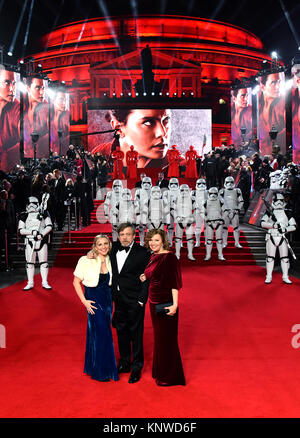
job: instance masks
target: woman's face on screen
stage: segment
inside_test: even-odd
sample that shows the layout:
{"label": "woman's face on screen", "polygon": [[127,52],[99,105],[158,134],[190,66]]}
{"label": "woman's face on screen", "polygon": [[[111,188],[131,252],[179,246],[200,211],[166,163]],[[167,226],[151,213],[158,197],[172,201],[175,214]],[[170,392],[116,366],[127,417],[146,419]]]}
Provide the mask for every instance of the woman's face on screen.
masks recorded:
{"label": "woman's face on screen", "polygon": [[149,159],[160,159],[165,157],[169,144],[170,128],[170,111],[165,109],[136,109],[131,111],[128,116],[126,124],[120,123],[119,124],[120,141],[121,149],[129,149],[132,144],[138,153],[138,154]]}

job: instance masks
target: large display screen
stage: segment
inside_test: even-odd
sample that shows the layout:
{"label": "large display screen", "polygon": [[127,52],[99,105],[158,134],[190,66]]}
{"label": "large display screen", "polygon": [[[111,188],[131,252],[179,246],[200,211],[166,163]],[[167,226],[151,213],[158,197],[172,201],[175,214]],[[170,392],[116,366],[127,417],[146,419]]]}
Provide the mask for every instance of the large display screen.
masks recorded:
{"label": "large display screen", "polygon": [[39,77],[32,76],[24,78],[25,86],[23,96],[23,127],[24,149],[24,158],[42,158],[49,157],[50,150],[49,125],[49,120],[51,117],[51,109],[46,99],[47,93],[48,81]]}
{"label": "large display screen", "polygon": [[252,91],[251,87],[249,88],[240,88],[231,90],[231,139],[233,144],[237,147],[241,146],[245,143],[250,142],[253,136],[253,128],[252,105]]}
{"label": "large display screen", "polygon": [[[259,79],[260,89],[258,97],[258,109],[259,115],[258,119],[259,141],[260,153],[262,156],[271,155],[273,144],[279,146],[282,154],[286,154],[286,125],[285,102],[285,76],[283,71],[262,76]],[[276,139],[272,140],[269,134],[273,126],[277,133]]]}
{"label": "large display screen", "polygon": [[293,156],[293,162],[298,164],[300,161],[300,64],[296,64],[292,66],[291,72],[293,80],[292,93],[292,134]]}
{"label": "large display screen", "polygon": [[93,153],[99,152],[107,157],[118,145],[125,154],[133,145],[139,156],[138,167],[165,167],[168,162],[166,156],[168,149],[174,144],[184,158],[187,149],[192,145],[200,157],[212,149],[212,117],[211,110],[201,109],[153,109],[98,109],[88,110],[88,133],[114,129],[116,134],[112,133],[89,135],[88,142],[88,149]]}
{"label": "large display screen", "polygon": [[9,171],[15,164],[20,162],[20,97],[17,85],[20,79],[19,73],[7,70],[4,66],[0,65],[0,168],[4,171]]}
{"label": "large display screen", "polygon": [[70,117],[69,94],[64,90],[59,90],[59,89],[51,94],[51,118],[50,122],[51,142],[51,153],[55,152],[59,155],[65,155],[69,145]]}

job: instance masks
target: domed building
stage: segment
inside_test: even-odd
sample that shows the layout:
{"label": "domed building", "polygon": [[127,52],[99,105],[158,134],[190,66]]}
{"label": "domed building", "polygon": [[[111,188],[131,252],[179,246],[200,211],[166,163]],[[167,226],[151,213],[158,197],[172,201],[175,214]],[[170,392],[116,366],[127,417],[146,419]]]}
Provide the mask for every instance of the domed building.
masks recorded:
{"label": "domed building", "polygon": [[261,68],[263,60],[271,61],[270,56],[264,53],[262,41],[251,32],[230,24],[212,20],[182,16],[158,15],[144,15],[137,17],[128,16],[90,19],[62,25],[43,37],[42,42],[43,51],[32,55],[36,64],[42,64],[43,71],[53,81],[64,81],[70,93],[71,115],[71,131],[87,133],[86,112],[86,103],[89,98],[118,97],[128,94],[135,95],[135,84],[143,77],[140,61],[140,51],[149,44],[152,55],[152,66],[155,82],[159,83],[162,93],[180,97],[184,94],[206,99],[213,113],[213,145],[217,146],[222,142],[230,143],[230,86],[234,80],[248,78],[255,75]]}

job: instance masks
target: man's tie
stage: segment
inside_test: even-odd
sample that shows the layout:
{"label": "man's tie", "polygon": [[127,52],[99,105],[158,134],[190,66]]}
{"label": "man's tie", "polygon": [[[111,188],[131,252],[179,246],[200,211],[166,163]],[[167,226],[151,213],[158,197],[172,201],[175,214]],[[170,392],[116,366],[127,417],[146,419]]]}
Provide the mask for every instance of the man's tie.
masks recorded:
{"label": "man's tie", "polygon": [[126,247],[121,245],[120,244],[118,250],[121,251],[125,250],[126,252],[126,253],[130,250],[130,246]]}

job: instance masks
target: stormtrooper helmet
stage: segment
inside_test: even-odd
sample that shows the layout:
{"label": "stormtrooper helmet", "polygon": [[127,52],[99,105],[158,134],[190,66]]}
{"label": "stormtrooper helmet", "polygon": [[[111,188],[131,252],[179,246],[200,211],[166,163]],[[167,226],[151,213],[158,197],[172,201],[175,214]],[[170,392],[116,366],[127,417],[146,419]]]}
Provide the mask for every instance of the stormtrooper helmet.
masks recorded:
{"label": "stormtrooper helmet", "polygon": [[274,193],[272,200],[272,207],[276,210],[280,209],[284,209],[284,208],[286,204],[284,196],[282,193],[276,192],[278,193]]}
{"label": "stormtrooper helmet", "polygon": [[132,197],[131,190],[127,188],[125,188],[124,190],[123,188],[122,195],[122,200],[125,201],[131,201],[132,199]]}
{"label": "stormtrooper helmet", "polygon": [[230,190],[234,188],[234,178],[230,176],[229,176],[225,178],[224,185],[225,189],[229,189]]}
{"label": "stormtrooper helmet", "polygon": [[174,178],[170,178],[168,186],[169,190],[175,190],[179,188],[179,183],[178,179],[173,177]]}
{"label": "stormtrooper helmet", "polygon": [[118,179],[117,179],[113,181],[112,188],[115,193],[120,193],[122,191],[123,187],[122,181]]}
{"label": "stormtrooper helmet", "polygon": [[203,178],[201,178],[196,181],[196,189],[199,190],[206,190],[207,186],[206,184],[206,180]]}
{"label": "stormtrooper helmet", "polygon": [[188,185],[187,184],[183,184],[181,185],[180,186],[180,193],[182,197],[187,197],[190,193],[190,189]]}
{"label": "stormtrooper helmet", "polygon": [[143,177],[141,185],[143,189],[148,191],[150,190],[152,186],[152,182],[151,178],[146,176],[147,177]]}
{"label": "stormtrooper helmet", "polygon": [[154,186],[153,188],[152,186],[151,193],[151,197],[156,200],[161,198],[161,191],[159,187],[158,186]]}
{"label": "stormtrooper helmet", "polygon": [[39,202],[37,198],[35,197],[29,197],[28,199],[28,203],[26,207],[26,210],[28,213],[37,212],[39,211]]}
{"label": "stormtrooper helmet", "polygon": [[275,171],[270,173],[270,177],[271,183],[275,183],[279,181],[280,181],[282,174],[281,170],[277,170]]}
{"label": "stormtrooper helmet", "polygon": [[208,199],[211,200],[217,200],[218,198],[218,188],[216,187],[211,187],[208,191]]}

